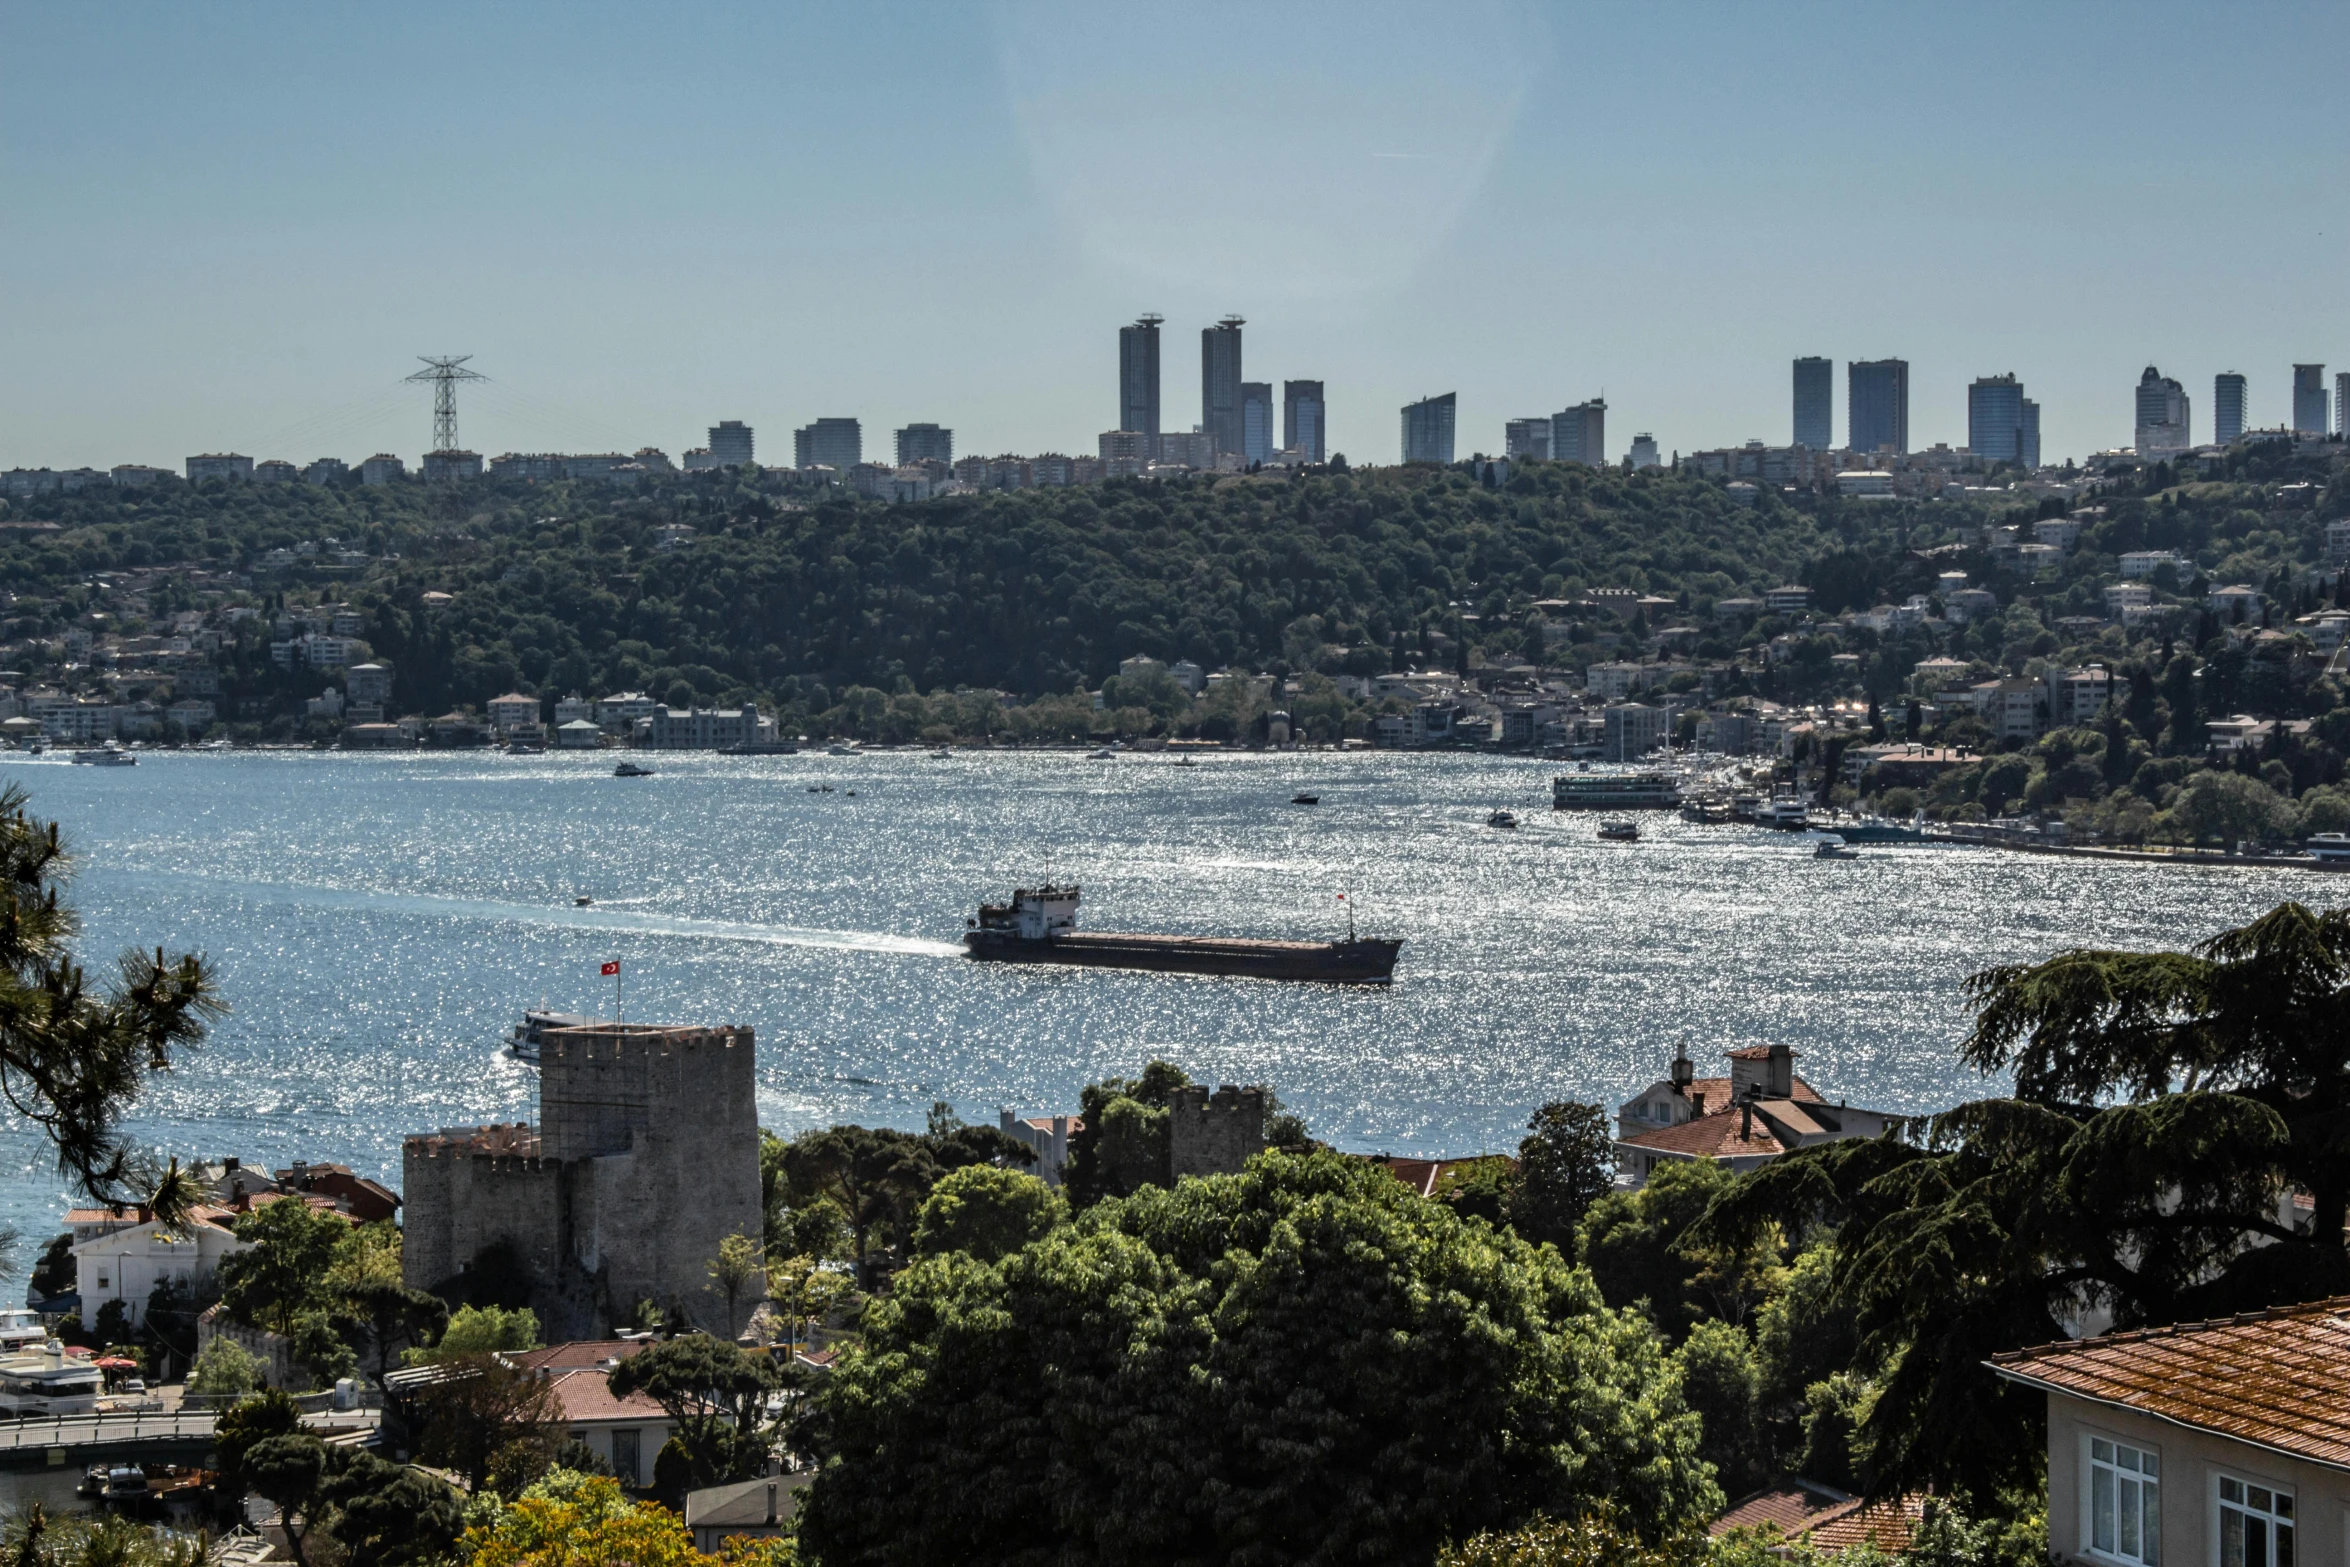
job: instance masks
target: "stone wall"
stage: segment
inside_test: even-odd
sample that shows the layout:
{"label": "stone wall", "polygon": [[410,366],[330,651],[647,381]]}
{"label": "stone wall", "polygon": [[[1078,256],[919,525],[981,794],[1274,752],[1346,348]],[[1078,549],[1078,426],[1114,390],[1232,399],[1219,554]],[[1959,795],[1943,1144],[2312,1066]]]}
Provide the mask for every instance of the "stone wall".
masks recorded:
{"label": "stone wall", "polygon": [[1264,1148],[1265,1095],[1263,1088],[1222,1085],[1211,1095],[1205,1084],[1176,1089],[1170,1102],[1170,1175],[1179,1182],[1184,1176],[1236,1173]]}
{"label": "stone wall", "polygon": [[500,1153],[498,1141],[439,1135],[406,1139],[403,1151],[403,1274],[412,1288],[448,1290],[486,1249],[505,1242],[535,1283],[553,1284],[561,1265],[562,1182],[560,1165],[534,1153]]}

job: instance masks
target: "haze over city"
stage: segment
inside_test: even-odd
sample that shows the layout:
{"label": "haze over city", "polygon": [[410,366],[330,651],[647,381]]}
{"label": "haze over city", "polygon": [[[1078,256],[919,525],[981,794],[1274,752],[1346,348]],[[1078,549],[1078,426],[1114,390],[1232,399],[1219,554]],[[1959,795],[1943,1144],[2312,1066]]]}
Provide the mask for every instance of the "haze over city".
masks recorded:
{"label": "haze over city", "polygon": [[1788,438],[1788,361],[1812,353],[1837,360],[1837,439],[1844,438],[1844,361],[1908,359],[1911,446],[1967,440],[1967,383],[2012,370],[2039,404],[2049,460],[2131,442],[2131,387],[2149,362],[2190,389],[2201,441],[2215,372],[2245,373],[2253,424],[2285,422],[2293,363],[2350,361],[2341,283],[2350,216],[2337,80],[2350,20],[2342,6],[1985,8],[1893,19],[1872,7],[1587,9],[1493,3],[1440,8],[1204,8],[1186,19],[1046,4],[858,9],[408,8],[374,16],[265,5],[202,12],[10,5],[0,113],[8,233],[0,466],[163,465],[212,449],[296,460],[426,448],[429,393],[399,381],[421,353],[469,353],[493,381],[467,393],[465,441],[478,451],[688,448],[722,417],[757,427],[763,460],[788,460],[788,431],[825,415],[860,417],[869,441],[916,420],[952,426],[959,452],[1087,450],[1116,414],[1116,328],[1147,310],[1168,317],[1167,424],[1194,421],[1190,336],[1228,311],[1248,317],[1248,375],[1326,383],[1329,446],[1358,462],[1396,460],[1399,405],[1457,391],[1460,452],[1501,450],[1503,421],[1606,396],[1614,451],[1643,429],[1667,452]]}

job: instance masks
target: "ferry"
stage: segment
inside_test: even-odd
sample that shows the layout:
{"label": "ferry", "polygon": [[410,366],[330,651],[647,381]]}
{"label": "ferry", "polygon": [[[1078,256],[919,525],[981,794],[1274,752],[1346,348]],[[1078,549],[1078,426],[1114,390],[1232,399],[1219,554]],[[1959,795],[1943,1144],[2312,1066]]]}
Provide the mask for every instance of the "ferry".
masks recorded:
{"label": "ferry", "polygon": [[2313,859],[2326,863],[2350,863],[2350,834],[2336,833],[2317,833],[2304,840],[2304,850]]}
{"label": "ferry", "polygon": [[1802,831],[1809,827],[1809,807],[1801,798],[1781,797],[1774,799],[1758,813],[1756,820],[1758,825],[1781,830]]}
{"label": "ferry", "polygon": [[123,749],[117,744],[110,742],[103,747],[74,751],[71,756],[72,763],[79,765],[120,766],[136,766],[137,759],[135,755]]}
{"label": "ferry", "polygon": [[1357,939],[1351,926],[1346,940],[1325,942],[1165,935],[1081,933],[1074,928],[1079,886],[1047,884],[1041,887],[1016,889],[1009,904],[983,904],[977,916],[968,920],[964,940],[967,955],[977,960],[1054,964],[1336,983],[1389,983],[1401,940]]}
{"label": "ferry", "polygon": [[49,1339],[37,1350],[0,1357],[0,1414],[19,1418],[95,1413],[104,1378],[98,1368],[87,1360],[68,1357],[59,1341]]}
{"label": "ferry", "polygon": [[1582,771],[1553,779],[1553,809],[1562,810],[1671,809],[1681,804],[1681,784],[1676,774],[1661,769],[1610,773]]}
{"label": "ferry", "polygon": [[0,1310],[0,1355],[12,1355],[39,1348],[50,1336],[39,1312],[28,1308]]}
{"label": "ferry", "polygon": [[515,1026],[506,1044],[507,1053],[517,1059],[535,1065],[540,1060],[544,1031],[551,1029],[602,1026],[606,1020],[584,1015],[568,1014],[539,1010],[525,1011],[522,1022]]}

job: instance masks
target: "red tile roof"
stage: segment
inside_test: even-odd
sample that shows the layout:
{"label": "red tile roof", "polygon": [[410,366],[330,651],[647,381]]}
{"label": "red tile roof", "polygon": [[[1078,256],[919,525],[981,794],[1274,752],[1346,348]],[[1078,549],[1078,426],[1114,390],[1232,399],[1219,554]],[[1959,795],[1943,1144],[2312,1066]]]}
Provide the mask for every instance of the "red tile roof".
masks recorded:
{"label": "red tile roof", "polygon": [[1783,1486],[1749,1495],[1713,1520],[1708,1531],[1717,1536],[1740,1527],[1772,1526],[1791,1540],[1801,1540],[1823,1555],[1837,1555],[1866,1541],[1891,1554],[1905,1550],[1922,1515],[1924,1497],[1916,1495],[1877,1504],[1796,1479]]}
{"label": "red tile roof", "polygon": [[600,1369],[583,1368],[552,1372],[550,1379],[564,1419],[572,1424],[629,1421],[667,1421],[668,1415],[659,1403],[640,1390],[623,1399],[614,1398],[607,1383],[607,1373]]}
{"label": "red tile roof", "polygon": [[597,1367],[605,1362],[628,1359],[645,1346],[641,1341],[615,1339],[579,1341],[527,1350],[509,1352],[503,1357],[512,1364],[523,1369],[558,1371]]}
{"label": "red tile roof", "polygon": [[[1709,1106],[1720,1107],[1731,1103],[1734,1095],[1734,1080],[1728,1077],[1696,1078],[1688,1087],[1689,1094],[1703,1094]],[[1792,1098],[1796,1101],[1825,1104],[1824,1097],[1799,1075],[1792,1077]]]}
{"label": "red tile roof", "polygon": [[541,1152],[541,1140],[537,1131],[525,1122],[447,1130],[443,1132],[410,1135],[404,1141],[406,1146],[420,1147],[427,1153],[453,1152],[496,1157],[538,1157]]}
{"label": "red tile roof", "polygon": [[1659,1152],[1709,1158],[1772,1156],[1786,1152],[1762,1117],[1747,1117],[1742,1110],[1733,1109],[1709,1113],[1678,1124],[1620,1139],[1623,1144]]}
{"label": "red tile roof", "polygon": [[1773,1524],[1785,1534],[1795,1535],[1826,1514],[1849,1505],[1855,1500],[1846,1494],[1798,1480],[1779,1488],[1759,1491],[1735,1503],[1712,1521],[1708,1531],[1716,1536],[1735,1528]]}
{"label": "red tile roof", "polygon": [[2208,1431],[2311,1462],[2350,1470],[2350,1409],[2340,1391],[2350,1379],[2350,1295],[2212,1321],[2186,1323],[2010,1352],[1988,1362],[1997,1373],[2027,1385],[2126,1408],[2178,1425]]}
{"label": "red tile roof", "polygon": [[1373,1160],[1384,1165],[1402,1182],[1423,1197],[1432,1196],[1447,1174],[1461,1167],[1482,1162],[1487,1158],[1499,1158],[1514,1168],[1516,1161],[1505,1156],[1492,1155],[1447,1159],[1422,1159],[1390,1156]]}

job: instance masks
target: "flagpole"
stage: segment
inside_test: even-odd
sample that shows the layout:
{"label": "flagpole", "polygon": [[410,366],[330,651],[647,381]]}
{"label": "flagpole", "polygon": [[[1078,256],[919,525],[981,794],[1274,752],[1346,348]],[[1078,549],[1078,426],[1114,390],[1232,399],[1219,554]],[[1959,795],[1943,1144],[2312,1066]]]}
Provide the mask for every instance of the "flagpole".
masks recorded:
{"label": "flagpole", "polygon": [[624,1009],[622,1005],[622,966],[616,962],[615,967],[615,1025],[624,1024]]}

